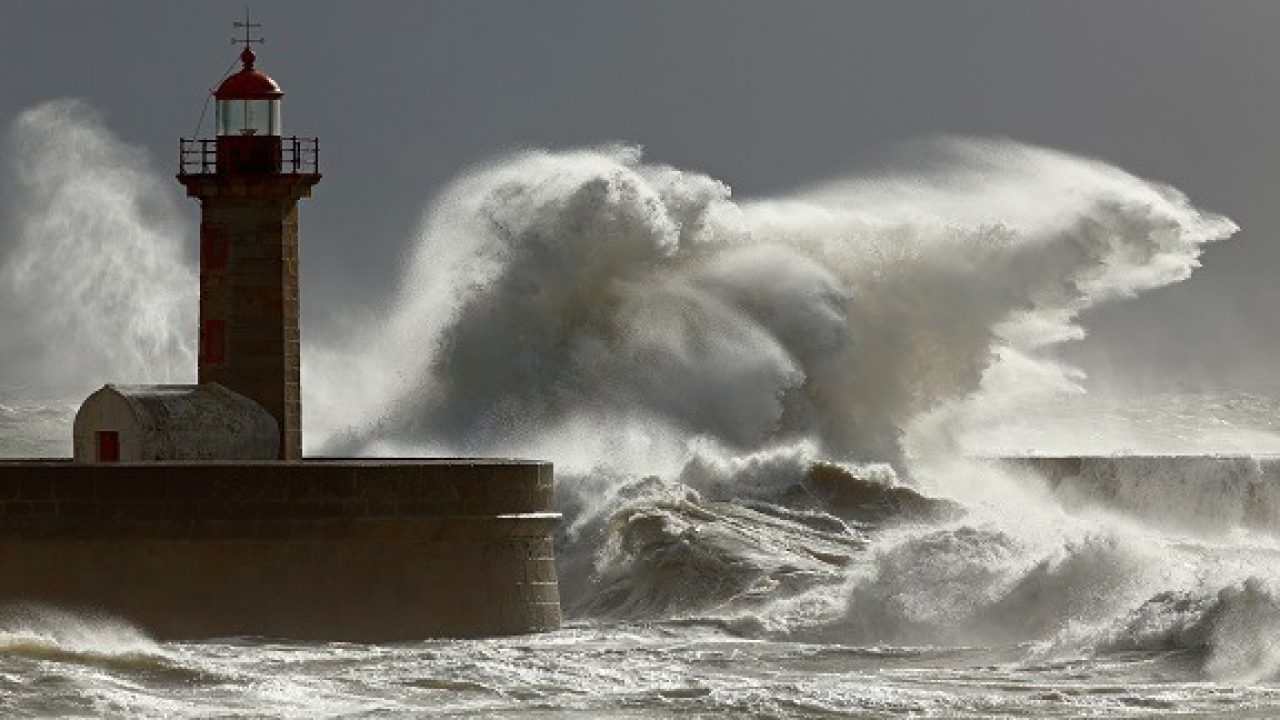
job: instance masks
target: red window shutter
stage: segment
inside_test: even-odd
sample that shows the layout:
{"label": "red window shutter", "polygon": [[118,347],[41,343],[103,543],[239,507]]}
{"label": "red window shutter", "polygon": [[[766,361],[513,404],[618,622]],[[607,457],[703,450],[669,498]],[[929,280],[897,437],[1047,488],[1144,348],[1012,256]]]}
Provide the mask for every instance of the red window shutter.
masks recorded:
{"label": "red window shutter", "polygon": [[209,319],[202,324],[200,335],[199,362],[203,364],[220,364],[225,361],[226,343],[225,322],[220,319]]}
{"label": "red window shutter", "polygon": [[207,223],[201,225],[201,267],[205,270],[222,270],[228,265],[228,239],[225,227],[219,224]]}
{"label": "red window shutter", "polygon": [[97,450],[97,461],[104,463],[114,463],[119,462],[120,458],[119,435],[118,431],[95,431]]}

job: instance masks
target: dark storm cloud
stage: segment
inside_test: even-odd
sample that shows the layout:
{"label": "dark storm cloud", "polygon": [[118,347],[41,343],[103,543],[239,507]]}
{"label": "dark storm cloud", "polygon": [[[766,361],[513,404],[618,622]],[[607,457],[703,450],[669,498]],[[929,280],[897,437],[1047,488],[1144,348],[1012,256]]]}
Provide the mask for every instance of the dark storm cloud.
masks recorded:
{"label": "dark storm cloud", "polygon": [[[259,61],[286,89],[286,131],[321,136],[325,180],[303,211],[304,325],[313,338],[335,330],[334,316],[378,301],[392,283],[426,199],[465,166],[516,146],[583,146],[613,141],[641,144],[653,160],[701,170],[730,183],[739,197],[783,192],[849,171],[903,140],[940,133],[1006,136],[1101,158],[1186,191],[1197,204],[1230,216],[1243,227],[1239,237],[1206,253],[1204,270],[1182,285],[1100,311],[1090,318],[1095,337],[1076,352],[1097,373],[1121,366],[1127,378],[1156,368],[1221,378],[1275,380],[1273,353],[1280,345],[1280,210],[1275,131],[1280,125],[1279,49],[1274,38],[1280,3],[1258,2],[768,2],[679,2],[254,3],[268,39]],[[146,149],[165,170],[176,156],[176,137],[192,133],[208,91],[234,57],[229,24],[244,8],[237,4],[150,2],[8,2],[0,6],[0,119],[7,124],[23,109],[50,98],[80,97],[99,109],[114,132]],[[183,201],[194,224],[195,203]]]}

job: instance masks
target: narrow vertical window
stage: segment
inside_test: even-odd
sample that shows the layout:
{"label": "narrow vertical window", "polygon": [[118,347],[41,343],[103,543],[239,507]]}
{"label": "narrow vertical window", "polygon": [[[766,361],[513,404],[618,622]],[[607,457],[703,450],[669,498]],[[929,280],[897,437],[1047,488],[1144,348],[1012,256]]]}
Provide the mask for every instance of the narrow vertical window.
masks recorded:
{"label": "narrow vertical window", "polygon": [[199,360],[200,364],[221,364],[225,361],[226,349],[226,343],[225,322],[220,319],[209,319],[202,324],[200,335]]}
{"label": "narrow vertical window", "polygon": [[228,241],[226,229],[222,225],[213,223],[206,223],[201,225],[201,265],[204,270],[224,270],[228,261]]}

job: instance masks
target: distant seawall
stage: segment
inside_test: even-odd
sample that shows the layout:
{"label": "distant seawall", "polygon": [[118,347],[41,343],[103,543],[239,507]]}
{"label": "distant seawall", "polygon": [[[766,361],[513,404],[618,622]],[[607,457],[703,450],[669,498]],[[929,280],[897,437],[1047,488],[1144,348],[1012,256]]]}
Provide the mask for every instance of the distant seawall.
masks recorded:
{"label": "distant seawall", "polygon": [[1198,532],[1221,532],[1239,527],[1280,534],[1280,455],[1199,455],[1012,457],[998,458],[999,462],[1015,469],[1028,469],[1045,480],[1056,497],[1068,508],[1096,507],[1124,512],[1155,526],[1173,530]]}
{"label": "distant seawall", "polygon": [[560,607],[551,535],[559,517],[554,511],[552,465],[541,462],[448,459],[444,460],[310,460],[298,463],[194,464],[79,464],[66,461],[0,461],[0,603],[39,603],[119,615],[161,638],[198,638],[237,635],[255,635],[320,640],[384,641],[510,634],[555,629],[560,625]]}

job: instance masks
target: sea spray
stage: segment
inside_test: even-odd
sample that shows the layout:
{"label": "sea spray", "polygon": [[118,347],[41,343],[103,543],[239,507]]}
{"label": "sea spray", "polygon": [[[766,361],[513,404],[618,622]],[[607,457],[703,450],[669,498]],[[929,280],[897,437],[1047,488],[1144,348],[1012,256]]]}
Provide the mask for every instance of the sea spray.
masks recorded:
{"label": "sea spray", "polygon": [[5,139],[7,192],[0,207],[0,321],[6,337],[0,347],[0,384],[53,389],[59,398],[79,395],[105,382],[175,382],[192,380],[195,371],[194,350],[198,284],[188,241],[192,234],[178,211],[175,189],[157,173],[144,152],[119,140],[90,107],[73,99],[40,104],[17,115]]}
{"label": "sea spray", "polygon": [[[384,336],[372,338],[360,363],[370,384],[360,417],[371,442],[473,451],[542,446],[540,439],[581,417],[599,434],[631,433],[637,425],[681,438],[706,437],[744,451],[792,441],[812,441],[832,458],[901,461],[903,431],[926,411],[949,413],[952,429],[978,406],[1030,385],[1070,386],[1073,374],[1040,354],[1045,347],[1082,336],[1074,318],[1096,304],[1183,279],[1194,268],[1203,245],[1235,231],[1230,220],[1194,209],[1181,194],[1099,162],[1010,142],[951,139],[913,150],[933,158],[910,172],[871,173],[788,198],[734,201],[727,186],[703,175],[645,163],[634,149],[520,153],[475,169],[444,192],[427,215]],[[317,375],[311,392],[322,395],[335,384]]]}
{"label": "sea spray", "polygon": [[164,654],[163,648],[141,631],[121,619],[103,614],[69,612],[44,606],[7,604],[0,607],[0,653],[43,659],[84,660],[88,662],[125,662],[150,657],[161,658]]}
{"label": "sea spray", "polygon": [[[734,202],[727,187],[702,175],[646,164],[634,149],[522,153],[478,168],[449,188],[428,214],[385,333],[368,338],[368,392],[345,391],[364,425],[342,439],[344,448],[535,454],[557,459],[564,528],[557,546],[568,609],[575,618],[620,620],[701,619],[754,635],[811,638],[844,643],[1034,643],[1077,653],[1100,647],[1111,623],[1163,591],[1190,587],[1211,568],[1190,552],[1168,550],[1180,541],[1123,514],[1070,513],[1035,474],[956,457],[964,434],[1019,403],[1079,391],[1080,374],[1044,351],[1084,335],[1075,320],[1088,307],[1183,279],[1194,268],[1203,245],[1233,233],[1231,221],[1195,210],[1179,193],[1095,161],[1007,142],[948,140],[933,145],[934,158],[912,170],[855,178],[788,198]],[[871,498],[856,461],[889,461],[914,487],[920,511],[871,514],[866,501],[840,507],[809,479],[814,467],[845,467],[852,498]],[[890,473],[879,482],[889,489],[902,480]]]}

